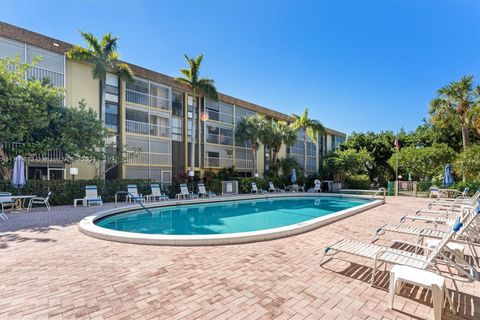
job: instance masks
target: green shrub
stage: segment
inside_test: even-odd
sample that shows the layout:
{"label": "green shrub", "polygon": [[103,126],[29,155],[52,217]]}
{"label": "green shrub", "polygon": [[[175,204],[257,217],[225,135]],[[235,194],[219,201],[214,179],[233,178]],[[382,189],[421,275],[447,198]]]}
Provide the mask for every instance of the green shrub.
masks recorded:
{"label": "green shrub", "polygon": [[346,187],[350,189],[370,189],[371,184],[369,176],[365,174],[361,174],[363,175],[356,175],[348,176],[345,183],[346,183]]}
{"label": "green shrub", "polygon": [[463,191],[467,186],[469,189],[469,195],[472,196],[476,191],[480,189],[480,181],[468,181],[466,182],[460,181],[456,183],[450,188],[458,189],[456,190]]}

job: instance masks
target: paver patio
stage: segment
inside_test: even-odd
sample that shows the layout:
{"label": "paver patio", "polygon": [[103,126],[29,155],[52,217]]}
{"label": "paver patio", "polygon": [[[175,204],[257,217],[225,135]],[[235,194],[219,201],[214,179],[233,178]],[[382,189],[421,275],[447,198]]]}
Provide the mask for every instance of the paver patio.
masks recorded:
{"label": "paver patio", "polygon": [[[387,308],[388,273],[382,276],[378,287],[370,287],[371,261],[349,256],[346,261],[334,259],[323,267],[318,265],[321,248],[345,237],[366,241],[370,241],[373,230],[384,223],[397,222],[402,215],[413,212],[425,206],[427,199],[401,198],[388,198],[387,204],[304,234],[272,241],[229,246],[201,247],[173,247],[147,246],[110,242],[89,237],[78,231],[77,222],[99,208],[55,207],[51,214],[41,209],[28,213],[12,213],[7,223],[0,223],[0,319],[256,319],[424,319],[433,317],[431,306],[431,292],[416,287],[406,286],[395,300],[394,311]],[[480,319],[480,283],[459,283],[460,294],[456,293],[454,298],[458,312],[457,317],[446,309],[444,319]],[[399,239],[399,235],[389,235],[381,243],[386,244],[388,240]]]}

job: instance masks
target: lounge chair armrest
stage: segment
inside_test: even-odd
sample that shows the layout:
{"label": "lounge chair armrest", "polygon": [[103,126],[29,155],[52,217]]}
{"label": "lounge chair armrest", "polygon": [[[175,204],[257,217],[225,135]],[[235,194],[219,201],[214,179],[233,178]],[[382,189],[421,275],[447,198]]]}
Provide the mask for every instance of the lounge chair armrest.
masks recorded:
{"label": "lounge chair armrest", "polygon": [[418,261],[424,263],[428,264],[429,266],[434,267],[434,265],[430,262],[424,260],[410,255],[401,253],[396,251],[386,248],[377,252],[375,256],[375,260],[381,259],[383,258],[379,257],[380,255],[386,253],[395,255]]}

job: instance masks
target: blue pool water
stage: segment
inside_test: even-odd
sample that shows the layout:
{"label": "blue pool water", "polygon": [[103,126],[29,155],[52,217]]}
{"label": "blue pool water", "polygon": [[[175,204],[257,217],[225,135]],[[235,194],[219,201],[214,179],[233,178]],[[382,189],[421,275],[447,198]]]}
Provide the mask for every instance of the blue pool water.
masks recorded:
{"label": "blue pool water", "polygon": [[353,198],[327,197],[280,197],[282,198],[255,199],[236,201],[230,201],[218,203],[198,204],[175,206],[151,209],[151,215],[143,210],[130,211],[101,218],[95,221],[96,226],[122,231],[150,234],[177,235],[202,235],[236,233],[269,229],[291,225],[364,204],[370,201],[368,200]]}

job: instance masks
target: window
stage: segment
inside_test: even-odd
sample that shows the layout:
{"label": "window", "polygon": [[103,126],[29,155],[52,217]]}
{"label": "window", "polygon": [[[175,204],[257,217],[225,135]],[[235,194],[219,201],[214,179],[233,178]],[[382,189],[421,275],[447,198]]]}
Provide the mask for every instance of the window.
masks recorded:
{"label": "window", "polygon": [[207,135],[206,138],[207,143],[219,144],[228,145],[233,145],[233,128],[222,127],[216,126],[212,124],[208,124],[206,128]]}
{"label": "window", "polygon": [[176,117],[172,117],[172,125],[171,132],[172,140],[179,141],[183,141],[183,119]]}
{"label": "window", "polygon": [[168,142],[163,141],[151,140],[150,143],[150,152],[153,153],[159,153],[170,154],[170,143]]}
{"label": "window", "polygon": [[183,93],[176,92],[174,91],[172,95],[172,114],[176,116],[180,116],[183,117]]}
{"label": "window", "polygon": [[118,132],[118,104],[106,101],[105,118],[105,123],[106,127],[115,131],[116,132]]}
{"label": "window", "polygon": [[149,117],[147,112],[137,111],[139,110],[129,109],[127,107],[126,114],[126,120],[148,123]]}

